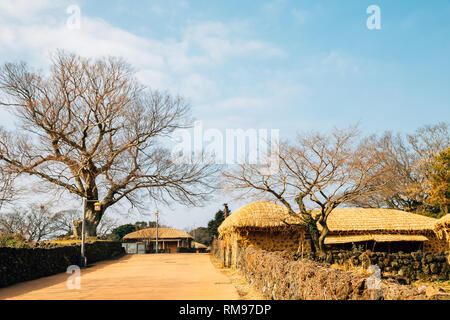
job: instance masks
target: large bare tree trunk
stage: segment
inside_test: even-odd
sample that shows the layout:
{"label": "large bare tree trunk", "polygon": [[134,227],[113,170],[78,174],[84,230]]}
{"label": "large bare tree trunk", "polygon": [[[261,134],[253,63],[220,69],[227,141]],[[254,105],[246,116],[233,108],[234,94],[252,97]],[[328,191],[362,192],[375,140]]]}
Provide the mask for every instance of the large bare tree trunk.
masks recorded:
{"label": "large bare tree trunk", "polygon": [[[96,237],[97,235],[97,228],[100,222],[103,212],[95,212],[92,207],[93,206],[88,205],[86,209],[86,217],[85,228],[86,236],[89,237]],[[82,234],[82,219],[79,219],[74,221],[74,236],[78,238],[81,238]]]}
{"label": "large bare tree trunk", "polygon": [[328,234],[328,229],[325,225],[325,227],[322,231],[318,240],[319,253],[322,255],[326,254],[327,250],[325,243],[325,239]]}

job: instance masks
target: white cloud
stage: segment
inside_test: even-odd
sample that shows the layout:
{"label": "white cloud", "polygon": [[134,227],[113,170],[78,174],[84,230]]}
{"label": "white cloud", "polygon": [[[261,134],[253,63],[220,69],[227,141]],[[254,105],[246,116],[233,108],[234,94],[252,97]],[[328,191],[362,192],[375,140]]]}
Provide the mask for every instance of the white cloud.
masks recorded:
{"label": "white cloud", "polygon": [[326,57],[322,61],[322,66],[328,70],[326,71],[336,71],[342,74],[349,73],[358,73],[360,70],[360,65],[355,59],[349,58],[339,51],[335,50],[328,53]]}
{"label": "white cloud", "polygon": [[303,24],[304,23],[307,21],[307,12],[303,10],[297,9],[292,9],[292,11],[291,12],[296,22]]}
{"label": "white cloud", "polygon": [[25,0],[2,0],[0,3],[0,8],[1,16],[5,18],[12,18],[16,20],[22,21],[26,21],[36,17],[36,15],[47,9],[55,7],[55,4],[60,5],[61,1],[41,0],[31,0],[33,1]]}
{"label": "white cloud", "polygon": [[[153,39],[139,36],[110,24],[102,19],[89,17],[82,12],[81,28],[77,30],[70,30],[65,23],[69,16],[65,11],[67,2],[63,6],[60,1],[57,7],[50,6],[49,1],[41,0],[40,5],[28,10],[31,19],[7,21],[5,12],[0,12],[0,43],[1,63],[18,59],[27,61],[35,67],[46,69],[50,53],[60,48],[86,56],[95,57],[107,55],[122,56],[136,68],[138,79],[144,84],[155,89],[162,89],[183,95],[190,101],[195,111],[205,118],[211,117],[211,111],[226,112],[230,109],[234,112],[267,109],[273,107],[274,100],[269,98],[269,92],[263,97],[259,97],[250,92],[228,92],[229,88],[217,83],[213,76],[214,70],[218,70],[232,59],[278,59],[284,56],[284,52],[272,44],[252,37],[247,32],[246,25],[236,22],[228,24],[211,21],[189,25],[179,33],[179,38]],[[226,126],[234,125],[234,120],[230,121]],[[8,17],[19,12],[8,12]],[[54,15],[55,8],[58,14]],[[54,17],[44,19],[41,17]]]}
{"label": "white cloud", "polygon": [[215,98],[220,93],[219,89],[214,81],[198,73],[194,73],[189,75],[182,80],[180,86],[180,91],[191,98],[197,102],[201,102],[209,100]]}
{"label": "white cloud", "polygon": [[284,11],[285,5],[285,0],[272,0],[274,1],[267,2],[262,5],[262,11],[268,14],[273,15],[280,14],[283,9]]}
{"label": "white cloud", "polygon": [[[269,43],[242,36],[238,25],[229,25],[219,22],[207,22],[188,26],[180,35],[180,39],[166,39],[158,40],[141,37],[113,25],[103,20],[86,16],[82,10],[81,29],[72,31],[65,25],[69,16],[66,12],[67,1],[58,1],[56,5],[47,0],[30,1],[17,0],[17,6],[13,7],[13,1],[2,2],[0,8],[5,10],[0,12],[0,51],[4,60],[23,58],[39,68],[47,64],[49,53],[59,48],[75,52],[84,56],[100,56],[107,55],[124,56],[139,72],[138,77],[154,88],[172,86],[186,89],[189,94],[197,95],[210,91],[214,86],[206,77],[202,77],[197,73],[203,68],[214,68],[221,65],[231,58],[236,57],[262,58],[279,57],[283,55],[283,51]],[[21,20],[9,19],[21,15]],[[26,10],[26,14],[22,15],[22,10]],[[54,15],[56,8],[58,13]],[[25,5],[32,2],[30,6]]]}
{"label": "white cloud", "polygon": [[234,97],[236,98],[231,98],[216,104],[217,108],[228,110],[235,110],[233,111],[240,110],[244,111],[251,110],[258,110],[266,108],[271,107],[270,102],[263,98],[247,97]]}

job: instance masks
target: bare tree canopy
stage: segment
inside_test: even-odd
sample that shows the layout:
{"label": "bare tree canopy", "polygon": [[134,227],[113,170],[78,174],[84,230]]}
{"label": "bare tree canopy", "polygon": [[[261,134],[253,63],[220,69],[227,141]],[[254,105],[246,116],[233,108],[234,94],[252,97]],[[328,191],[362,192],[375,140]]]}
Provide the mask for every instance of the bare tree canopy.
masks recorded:
{"label": "bare tree canopy", "polygon": [[14,208],[11,212],[3,213],[0,217],[0,234],[6,235],[17,234],[22,235],[26,242],[30,242],[35,241],[48,240],[53,237],[58,230],[57,229],[56,221],[57,215],[52,213],[44,206],[31,205],[27,208]]}
{"label": "bare tree canopy", "polygon": [[428,196],[426,200],[428,204],[437,207],[439,207],[442,215],[447,215],[450,211],[450,148],[448,148],[441,152],[438,156],[434,158],[430,170],[430,177],[428,181],[426,189]]}
{"label": "bare tree canopy", "polygon": [[12,202],[15,197],[17,193],[17,191],[14,187],[14,175],[5,168],[1,166],[0,167],[0,209],[1,209],[4,203],[8,203]]}
{"label": "bare tree canopy", "polygon": [[439,206],[433,207],[428,200],[434,161],[439,154],[450,147],[450,140],[447,123],[440,123],[436,125],[430,125],[420,128],[413,134],[404,135],[387,132],[380,137],[372,137],[384,154],[383,161],[385,166],[389,168],[390,182],[386,184],[375,193],[358,198],[352,201],[353,204],[365,207],[388,207],[408,211],[423,212],[438,215],[440,210]]}
{"label": "bare tree canopy", "polygon": [[[328,233],[327,219],[333,209],[356,198],[373,193],[386,182],[383,178],[385,169],[381,164],[379,151],[369,140],[361,138],[356,128],[341,130],[335,130],[330,134],[311,133],[298,136],[297,140],[293,143],[285,142],[280,145],[277,153],[278,163],[278,172],[271,175],[265,175],[257,165],[240,165],[239,169],[224,174],[231,189],[245,190],[248,195],[266,198],[268,194],[287,207],[291,215],[301,218],[311,235],[315,249],[321,252],[325,251],[324,240]],[[310,210],[315,207],[320,209],[316,216]],[[317,226],[321,226],[320,233]]]}
{"label": "bare tree canopy", "polygon": [[[49,75],[32,71],[25,63],[4,65],[0,70],[0,105],[11,107],[21,122],[21,131],[13,133],[2,131],[1,135],[6,138],[0,141],[0,165],[8,169],[9,173],[23,175],[28,174],[39,178],[44,182],[91,201],[86,204],[87,220],[86,228],[88,236],[95,236],[97,226],[105,210],[124,198],[137,207],[141,197],[145,195],[159,201],[175,201],[195,205],[206,199],[210,192],[213,169],[208,163],[200,161],[189,164],[173,161],[170,151],[164,147],[161,140],[168,137],[175,129],[188,127],[190,123],[188,104],[181,97],[146,89],[137,82],[130,66],[120,58],[87,59],[60,51],[53,56]],[[101,200],[102,212],[93,212],[94,200]]]}

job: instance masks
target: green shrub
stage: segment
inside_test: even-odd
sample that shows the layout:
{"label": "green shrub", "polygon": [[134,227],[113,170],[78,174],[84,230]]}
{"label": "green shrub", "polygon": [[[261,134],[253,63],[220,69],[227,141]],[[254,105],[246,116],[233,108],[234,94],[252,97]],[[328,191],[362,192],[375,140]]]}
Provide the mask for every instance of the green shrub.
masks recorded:
{"label": "green shrub", "polygon": [[5,247],[24,248],[29,247],[29,245],[26,241],[22,234],[18,233],[13,233],[15,234],[1,235],[0,236],[0,247]]}

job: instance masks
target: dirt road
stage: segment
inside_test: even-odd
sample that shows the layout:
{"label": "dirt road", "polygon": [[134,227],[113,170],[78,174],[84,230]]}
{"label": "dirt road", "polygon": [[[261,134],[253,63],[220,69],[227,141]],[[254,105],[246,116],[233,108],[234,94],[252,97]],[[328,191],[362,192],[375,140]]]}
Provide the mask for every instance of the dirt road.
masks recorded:
{"label": "dirt road", "polygon": [[238,299],[239,295],[229,278],[216,269],[211,265],[209,254],[164,254],[154,255],[149,254],[145,255],[128,255],[118,260],[98,263],[94,266],[82,270],[80,289],[67,289],[67,280],[70,275],[65,273],[17,284],[0,290],[0,299],[36,299],[65,300],[78,299],[82,300],[97,299],[105,300],[110,299],[126,300],[130,299],[149,300],[159,299],[164,300],[181,300],[185,299],[202,300],[213,300]]}

